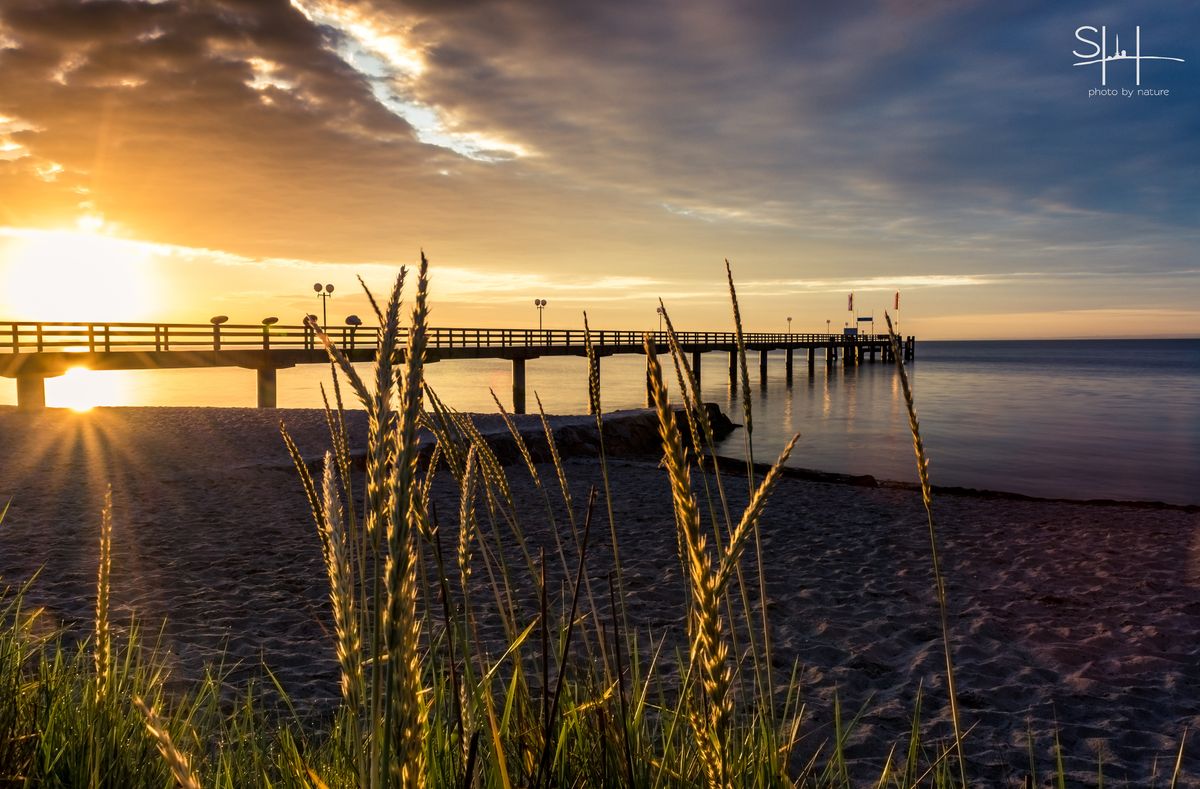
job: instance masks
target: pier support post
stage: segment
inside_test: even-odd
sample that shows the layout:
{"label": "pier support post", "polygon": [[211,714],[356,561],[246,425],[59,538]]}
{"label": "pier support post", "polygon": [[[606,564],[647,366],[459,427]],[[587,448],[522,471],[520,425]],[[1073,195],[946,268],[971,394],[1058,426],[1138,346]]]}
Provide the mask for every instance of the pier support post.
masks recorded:
{"label": "pier support post", "polygon": [[702,353],[699,349],[692,352],[692,369],[694,380],[698,388],[701,383]]}
{"label": "pier support post", "polygon": [[526,389],[525,366],[525,359],[521,358],[514,358],[512,361],[512,396],[513,410],[515,414],[526,414]]}
{"label": "pier support post", "polygon": [[785,365],[785,374],[787,382],[790,384],[793,378],[793,348],[789,346],[786,350]]}
{"label": "pier support post", "polygon": [[46,405],[44,383],[44,377],[36,375],[19,375],[17,379],[17,405],[19,410],[28,411],[44,409]]}
{"label": "pier support post", "polygon": [[257,383],[257,408],[277,408],[277,369],[273,367],[261,367],[256,369]]}
{"label": "pier support post", "polygon": [[729,380],[731,390],[736,390],[738,381],[738,352],[732,349],[729,353]]}
{"label": "pier support post", "polygon": [[815,364],[815,347],[809,347],[807,350],[807,362],[808,370],[810,374],[814,372]]}
{"label": "pier support post", "polygon": [[764,349],[760,351],[759,371],[760,375],[760,384],[765,384],[767,381],[768,355],[768,350]]}
{"label": "pier support post", "polygon": [[[594,355],[589,361],[589,388],[588,392],[589,414],[596,415],[600,402],[600,359],[599,355]],[[595,398],[593,399],[591,388],[594,379],[596,389]]]}
{"label": "pier support post", "polygon": [[856,351],[856,346],[853,344],[847,344],[843,351],[843,367],[850,367],[854,363]]}

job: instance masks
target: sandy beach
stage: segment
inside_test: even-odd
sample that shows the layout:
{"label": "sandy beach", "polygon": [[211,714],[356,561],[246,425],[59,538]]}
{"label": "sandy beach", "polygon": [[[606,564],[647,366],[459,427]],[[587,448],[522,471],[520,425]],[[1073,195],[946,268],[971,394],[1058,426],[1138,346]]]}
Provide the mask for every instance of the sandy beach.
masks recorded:
{"label": "sandy beach", "polygon": [[[135,614],[151,633],[165,620],[166,643],[177,676],[192,677],[218,656],[241,662],[233,681],[259,676],[265,662],[296,699],[315,709],[334,702],[337,692],[324,571],[311,517],[277,430],[283,417],[305,454],[317,459],[328,444],[320,412],[163,408],[23,413],[0,408],[0,502],[12,500],[0,532],[0,575],[6,584],[20,584],[41,568],[27,598],[65,626],[86,629],[93,611],[100,503],[110,481],[115,501],[113,596],[117,621]],[[1050,769],[1056,727],[1071,778],[1093,784],[1102,758],[1107,785],[1142,786],[1169,775],[1181,734],[1200,723],[1200,516],[1184,509],[944,496],[935,501],[949,599],[958,681],[972,774],[991,785],[1016,785],[1028,770],[1027,730],[1035,731],[1040,772]],[[785,676],[795,661],[807,705],[803,751],[829,738],[835,692],[847,716],[865,711],[847,751],[867,774],[880,767],[891,744],[904,741],[919,684],[926,689],[923,718],[936,735],[947,731],[942,656],[924,510],[912,491],[784,478],[765,513],[763,533],[777,676]],[[684,600],[666,477],[651,455],[609,461],[630,620],[649,638],[679,644]],[[508,470],[519,514],[535,545],[552,546],[542,502],[522,465]],[[564,461],[577,503],[601,480],[596,460],[579,454]],[[590,576],[603,585],[614,562],[603,518],[588,563]],[[434,491],[442,513],[457,512],[457,492],[440,483]],[[745,504],[745,477],[726,478],[732,506]],[[350,422],[354,446],[363,446],[366,427],[356,413]],[[1200,759],[1185,753],[1185,775],[1200,776]]]}

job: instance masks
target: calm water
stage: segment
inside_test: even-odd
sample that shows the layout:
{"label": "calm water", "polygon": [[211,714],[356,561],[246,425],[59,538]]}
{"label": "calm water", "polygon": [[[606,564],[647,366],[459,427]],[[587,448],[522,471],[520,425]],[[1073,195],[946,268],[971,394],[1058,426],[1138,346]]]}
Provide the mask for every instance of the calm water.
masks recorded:
{"label": "calm water", "polygon": [[[922,342],[910,370],[935,484],[970,486],[1060,497],[1162,500],[1177,503],[1200,503],[1200,340],[1132,341]],[[804,434],[791,463],[801,467],[911,481],[916,479],[906,418],[893,366],[877,363],[846,370],[839,364],[827,371],[820,356],[812,377],[798,354],[793,383],[787,386],[782,353],[772,354],[766,385],[758,381],[756,356],[750,360],[756,460],[771,460],[794,430]],[[256,386],[251,370],[217,369],[73,374],[46,382],[50,405],[172,405],[253,406]],[[443,361],[429,367],[428,379],[448,403],[462,410],[494,410],[489,387],[509,402],[510,364],[500,360]],[[586,408],[586,366],[582,359],[548,358],[528,362],[529,407],[538,391],[548,413],[579,413]],[[606,410],[644,405],[644,359],[620,355],[602,360],[603,396]],[[310,407],[320,405],[319,385],[328,370],[311,366],[279,371],[279,406]],[[724,353],[704,356],[703,388],[707,399],[720,403],[736,421],[742,422],[740,394],[729,390]],[[720,448],[723,453],[741,456],[744,438],[739,430]],[[0,404],[15,403],[15,384],[7,379],[0,384]]]}

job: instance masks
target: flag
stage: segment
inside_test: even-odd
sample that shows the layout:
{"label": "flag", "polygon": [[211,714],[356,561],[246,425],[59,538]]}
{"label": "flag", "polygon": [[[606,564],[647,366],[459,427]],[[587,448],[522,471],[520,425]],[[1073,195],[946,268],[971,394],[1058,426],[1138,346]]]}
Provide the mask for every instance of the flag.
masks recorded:
{"label": "flag", "polygon": [[894,309],[899,310],[900,299],[900,295],[898,291],[896,291],[894,301]]}
{"label": "flag", "polygon": [[854,295],[851,291],[848,298],[848,311],[853,311],[854,307],[853,305]]}

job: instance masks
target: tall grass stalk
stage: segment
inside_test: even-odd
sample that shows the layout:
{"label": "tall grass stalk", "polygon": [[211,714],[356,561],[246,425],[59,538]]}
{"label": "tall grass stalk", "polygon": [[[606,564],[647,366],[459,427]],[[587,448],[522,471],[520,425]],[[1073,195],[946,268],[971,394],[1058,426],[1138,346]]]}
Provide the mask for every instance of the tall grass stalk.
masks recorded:
{"label": "tall grass stalk", "polygon": [[[754,486],[754,460],[752,435],[753,431],[752,412],[747,360],[740,310],[730,263],[725,258],[725,265],[734,318],[737,346],[742,382],[742,393],[747,462],[747,474],[749,489],[753,494]],[[763,645],[766,681],[773,697],[774,692],[773,669],[773,654],[768,611],[768,600],[761,543],[761,537],[756,521],[753,528],[757,564],[759,568],[759,590],[760,616],[763,635]],[[774,722],[774,705],[770,704],[769,714]]]}
{"label": "tall grass stalk", "polygon": [[[426,781],[424,737],[426,713],[420,653],[421,621],[418,615],[417,555],[416,534],[426,525],[418,508],[421,490],[417,478],[417,425],[421,415],[424,358],[428,321],[428,262],[422,254],[407,346],[401,352],[399,312],[406,271],[402,270],[384,311],[367,292],[381,320],[380,347],[374,368],[375,390],[369,390],[345,356],[315,323],[310,323],[368,412],[364,529],[355,551],[346,529],[332,469],[343,470],[342,488],[348,492],[348,443],[339,439],[343,418],[330,424],[336,454],[326,454],[322,489],[319,493],[303,459],[285,428],[282,434],[295,463],[320,534],[330,581],[346,722],[359,786],[423,787]],[[363,630],[370,636],[367,655],[362,654]],[[371,666],[369,689],[364,667]],[[396,363],[402,356],[404,365],[397,372]]]}
{"label": "tall grass stalk", "polygon": [[112,652],[111,629],[109,611],[110,601],[113,518],[112,489],[110,484],[106,490],[101,516],[101,528],[99,542],[99,555],[97,579],[97,590],[94,625],[93,648],[95,671],[95,694],[97,703],[103,703],[109,694],[112,680]]}
{"label": "tall grass stalk", "polygon": [[1176,756],[1170,782],[1170,789],[1176,789],[1181,776],[1183,755],[1187,736],[1187,729],[1186,726],[1181,735],[1179,747]]}
{"label": "tall grass stalk", "polygon": [[929,474],[929,462],[921,434],[912,392],[899,339],[895,332],[890,315],[885,312],[891,349],[898,373],[908,416],[923,503],[926,512],[933,570],[942,636],[948,695],[958,760],[959,776],[963,787],[968,786],[966,776],[966,764],[954,673],[946,591],[940,564],[935,522],[932,506],[932,490]]}
{"label": "tall grass stalk", "polygon": [[[97,579],[97,588],[92,649],[94,664],[94,703],[99,709],[106,705],[111,689],[113,670],[110,614],[111,556],[113,523],[112,500],[112,489],[110,484],[106,491],[102,508]],[[89,733],[94,740],[91,749],[91,782],[93,786],[100,784],[102,773],[101,756],[103,752],[102,731],[94,729]]]}
{"label": "tall grass stalk", "polygon": [[[706,471],[705,452],[716,455],[715,440],[710,419],[697,381],[680,343],[667,307],[660,298],[660,307],[665,323],[669,347],[679,380],[680,393],[693,441],[696,462],[704,487],[717,551],[722,550],[721,530],[716,508],[713,504]],[[751,659],[760,692],[770,695],[769,684],[763,676],[763,659],[754,635],[755,627],[747,627]],[[726,524],[732,524],[732,518],[719,466],[715,461],[711,465],[723,517]],[[742,569],[739,563],[736,567],[739,594],[747,622],[752,622],[753,617],[749,594]]]}
{"label": "tall grass stalk", "polygon": [[147,731],[156,743],[159,750],[171,770],[172,775],[181,789],[201,789],[201,783],[192,769],[190,758],[176,746],[169,731],[156,711],[145,703],[140,697],[135,697],[134,703],[144,716]]}
{"label": "tall grass stalk", "polygon": [[599,375],[600,357],[592,341],[592,335],[586,310],[583,314],[585,349],[588,365],[588,385],[589,409],[595,418],[599,451],[599,461],[602,477],[606,509],[609,525],[618,596],[622,619],[628,630],[624,606],[625,592],[624,577],[614,514],[612,494],[607,465],[607,452],[605,442],[600,380]]}
{"label": "tall grass stalk", "polygon": [[385,771],[403,787],[424,787],[426,779],[423,742],[426,708],[422,695],[422,681],[420,659],[420,621],[417,614],[416,556],[415,535],[419,522],[414,510],[417,452],[417,426],[421,413],[422,373],[428,326],[428,263],[422,253],[418,274],[418,283],[399,388],[400,402],[396,432],[396,451],[390,471],[386,532],[386,560],[385,564],[386,616],[381,622],[386,631],[385,650],[376,657],[387,659],[382,667],[384,699],[379,763],[373,766],[372,782],[376,787],[385,784]]}
{"label": "tall grass stalk", "polygon": [[351,544],[345,525],[343,510],[336,486],[332,453],[326,452],[322,485],[322,503],[324,511],[324,531],[322,538],[330,587],[330,599],[334,620],[336,640],[336,654],[341,672],[341,687],[348,723],[350,749],[355,756],[356,770],[361,782],[367,775],[363,752],[362,731],[359,716],[366,689],[359,616],[357,611],[355,570],[350,554]]}
{"label": "tall grass stalk", "polygon": [[677,523],[681,533],[691,599],[690,660],[698,669],[700,695],[692,704],[688,716],[709,787],[727,786],[732,776],[728,739],[733,710],[733,672],[729,664],[721,610],[725,587],[739,559],[747,536],[757,524],[764,504],[794,443],[794,439],[751,499],[738,526],[731,532],[728,544],[714,562],[701,527],[700,509],[693,493],[688,460],[663,379],[653,340],[648,335],[644,341],[652,399],[656,412]]}
{"label": "tall grass stalk", "polygon": [[725,259],[726,272],[733,313],[736,345],[740,370],[742,403],[744,423],[743,427],[747,445],[748,479],[750,486],[753,487],[753,461],[752,446],[753,426],[751,396],[745,345],[740,309],[730,263]]}

